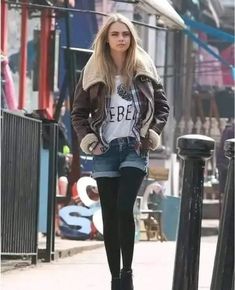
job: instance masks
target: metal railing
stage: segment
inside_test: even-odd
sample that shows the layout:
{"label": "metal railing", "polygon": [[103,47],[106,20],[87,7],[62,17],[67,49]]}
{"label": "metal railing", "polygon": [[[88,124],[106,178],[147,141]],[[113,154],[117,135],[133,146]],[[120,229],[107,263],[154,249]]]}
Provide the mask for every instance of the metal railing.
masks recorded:
{"label": "metal railing", "polygon": [[37,262],[37,235],[38,215],[39,193],[40,152],[41,134],[41,121],[33,119],[7,111],[2,111],[1,119],[1,211],[1,255],[23,255],[31,256],[33,264]]}
{"label": "metal railing", "polygon": [[55,249],[55,217],[56,195],[56,189],[57,167],[57,163],[58,141],[58,124],[51,122],[45,122],[44,120],[42,127],[44,137],[43,140],[44,146],[49,152],[49,158],[48,165],[49,169],[48,178],[48,183],[47,206],[47,218],[46,241],[46,249],[39,249],[39,258],[43,259],[45,262],[49,262],[54,259]]}

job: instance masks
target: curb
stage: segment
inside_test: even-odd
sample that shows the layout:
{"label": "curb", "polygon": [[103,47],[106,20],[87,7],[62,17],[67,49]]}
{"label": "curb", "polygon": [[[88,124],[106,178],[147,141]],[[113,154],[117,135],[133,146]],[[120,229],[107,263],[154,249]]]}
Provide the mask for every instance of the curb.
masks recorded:
{"label": "curb", "polygon": [[[1,260],[1,274],[3,274],[12,271],[29,268],[29,269],[33,267],[37,267],[37,265],[45,263],[50,263],[50,262],[46,262],[39,258],[37,264],[33,265],[30,258],[26,258],[22,256],[19,255],[19,258],[14,259],[10,258],[5,260]],[[82,245],[70,247],[62,249],[57,249],[54,254],[54,258],[51,262],[56,261],[62,258],[70,257],[85,251],[88,251],[104,247],[104,243],[99,243],[92,245]],[[38,249],[39,252],[43,250],[44,249]]]}
{"label": "curb", "polygon": [[85,251],[97,249],[105,246],[104,245],[102,242],[102,244],[98,244],[92,245],[81,246],[65,249],[61,249],[55,250],[55,252],[54,259],[57,260],[61,258],[71,257],[72,256]]}

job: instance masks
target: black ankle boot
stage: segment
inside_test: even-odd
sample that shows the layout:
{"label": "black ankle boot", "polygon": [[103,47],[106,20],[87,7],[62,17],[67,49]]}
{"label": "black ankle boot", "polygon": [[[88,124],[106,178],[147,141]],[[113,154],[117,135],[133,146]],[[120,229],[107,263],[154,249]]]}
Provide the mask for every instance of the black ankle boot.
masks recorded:
{"label": "black ankle boot", "polygon": [[118,277],[116,278],[112,278],[111,285],[111,290],[121,290],[120,285],[120,278]]}
{"label": "black ankle boot", "polygon": [[133,281],[133,277],[132,270],[128,270],[122,269],[121,272],[121,290],[134,290]]}

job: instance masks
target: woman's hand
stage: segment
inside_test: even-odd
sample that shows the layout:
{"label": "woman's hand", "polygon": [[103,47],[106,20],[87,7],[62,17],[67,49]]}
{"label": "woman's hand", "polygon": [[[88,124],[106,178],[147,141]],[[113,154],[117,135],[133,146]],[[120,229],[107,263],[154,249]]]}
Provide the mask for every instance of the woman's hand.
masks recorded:
{"label": "woman's hand", "polygon": [[106,148],[99,142],[94,148],[93,146],[92,153],[94,155],[99,155],[103,154],[106,150]]}

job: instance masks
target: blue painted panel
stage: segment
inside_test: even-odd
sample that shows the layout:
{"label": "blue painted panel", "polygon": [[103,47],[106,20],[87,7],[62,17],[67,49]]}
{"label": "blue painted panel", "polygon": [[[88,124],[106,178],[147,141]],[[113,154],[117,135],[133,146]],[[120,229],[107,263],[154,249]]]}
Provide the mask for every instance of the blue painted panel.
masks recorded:
{"label": "blue painted panel", "polygon": [[166,196],[163,200],[161,209],[163,210],[162,219],[162,228],[165,235],[168,241],[175,241],[177,238],[178,227],[180,211],[180,206],[181,198],[172,196]]}
{"label": "blue painted panel", "polygon": [[40,182],[39,201],[39,217],[38,232],[46,233],[47,229],[47,213],[48,193],[48,186],[49,166],[49,150],[41,149],[41,155]]}
{"label": "blue painted panel", "polygon": [[[87,13],[83,13],[71,12],[69,20],[70,34],[70,47],[81,48],[86,48],[86,49],[90,48],[94,38],[97,32],[98,27],[96,18],[96,14]],[[56,20],[57,28],[61,31],[60,38],[60,47],[67,46],[67,38],[65,21],[65,17],[61,17]],[[90,1],[84,0],[76,0],[74,9],[78,9],[95,11],[95,7],[94,0]],[[59,68],[60,72],[59,77],[59,85],[61,88],[65,73],[64,55],[64,51],[61,47],[60,53]]]}
{"label": "blue painted panel", "polygon": [[[66,71],[66,67],[64,57],[64,49],[61,47],[67,47],[68,44],[72,47],[77,48],[82,48],[89,49],[97,32],[98,28],[97,20],[95,14],[87,13],[69,12],[69,26],[70,30],[69,37],[70,43],[67,44],[66,17],[58,17],[56,20],[56,28],[60,30],[60,44],[59,67],[59,74],[58,81],[60,90],[60,94],[64,96],[64,99],[67,99],[69,94],[67,80],[65,79]],[[74,9],[77,9],[95,11],[95,0],[76,0]],[[68,139],[71,143],[72,136],[71,135],[71,126],[70,113],[66,112],[65,116],[63,117],[63,121],[67,129]]]}
{"label": "blue painted panel", "polygon": [[231,68],[231,73],[234,81],[235,79],[235,68],[233,68],[235,67]]}

